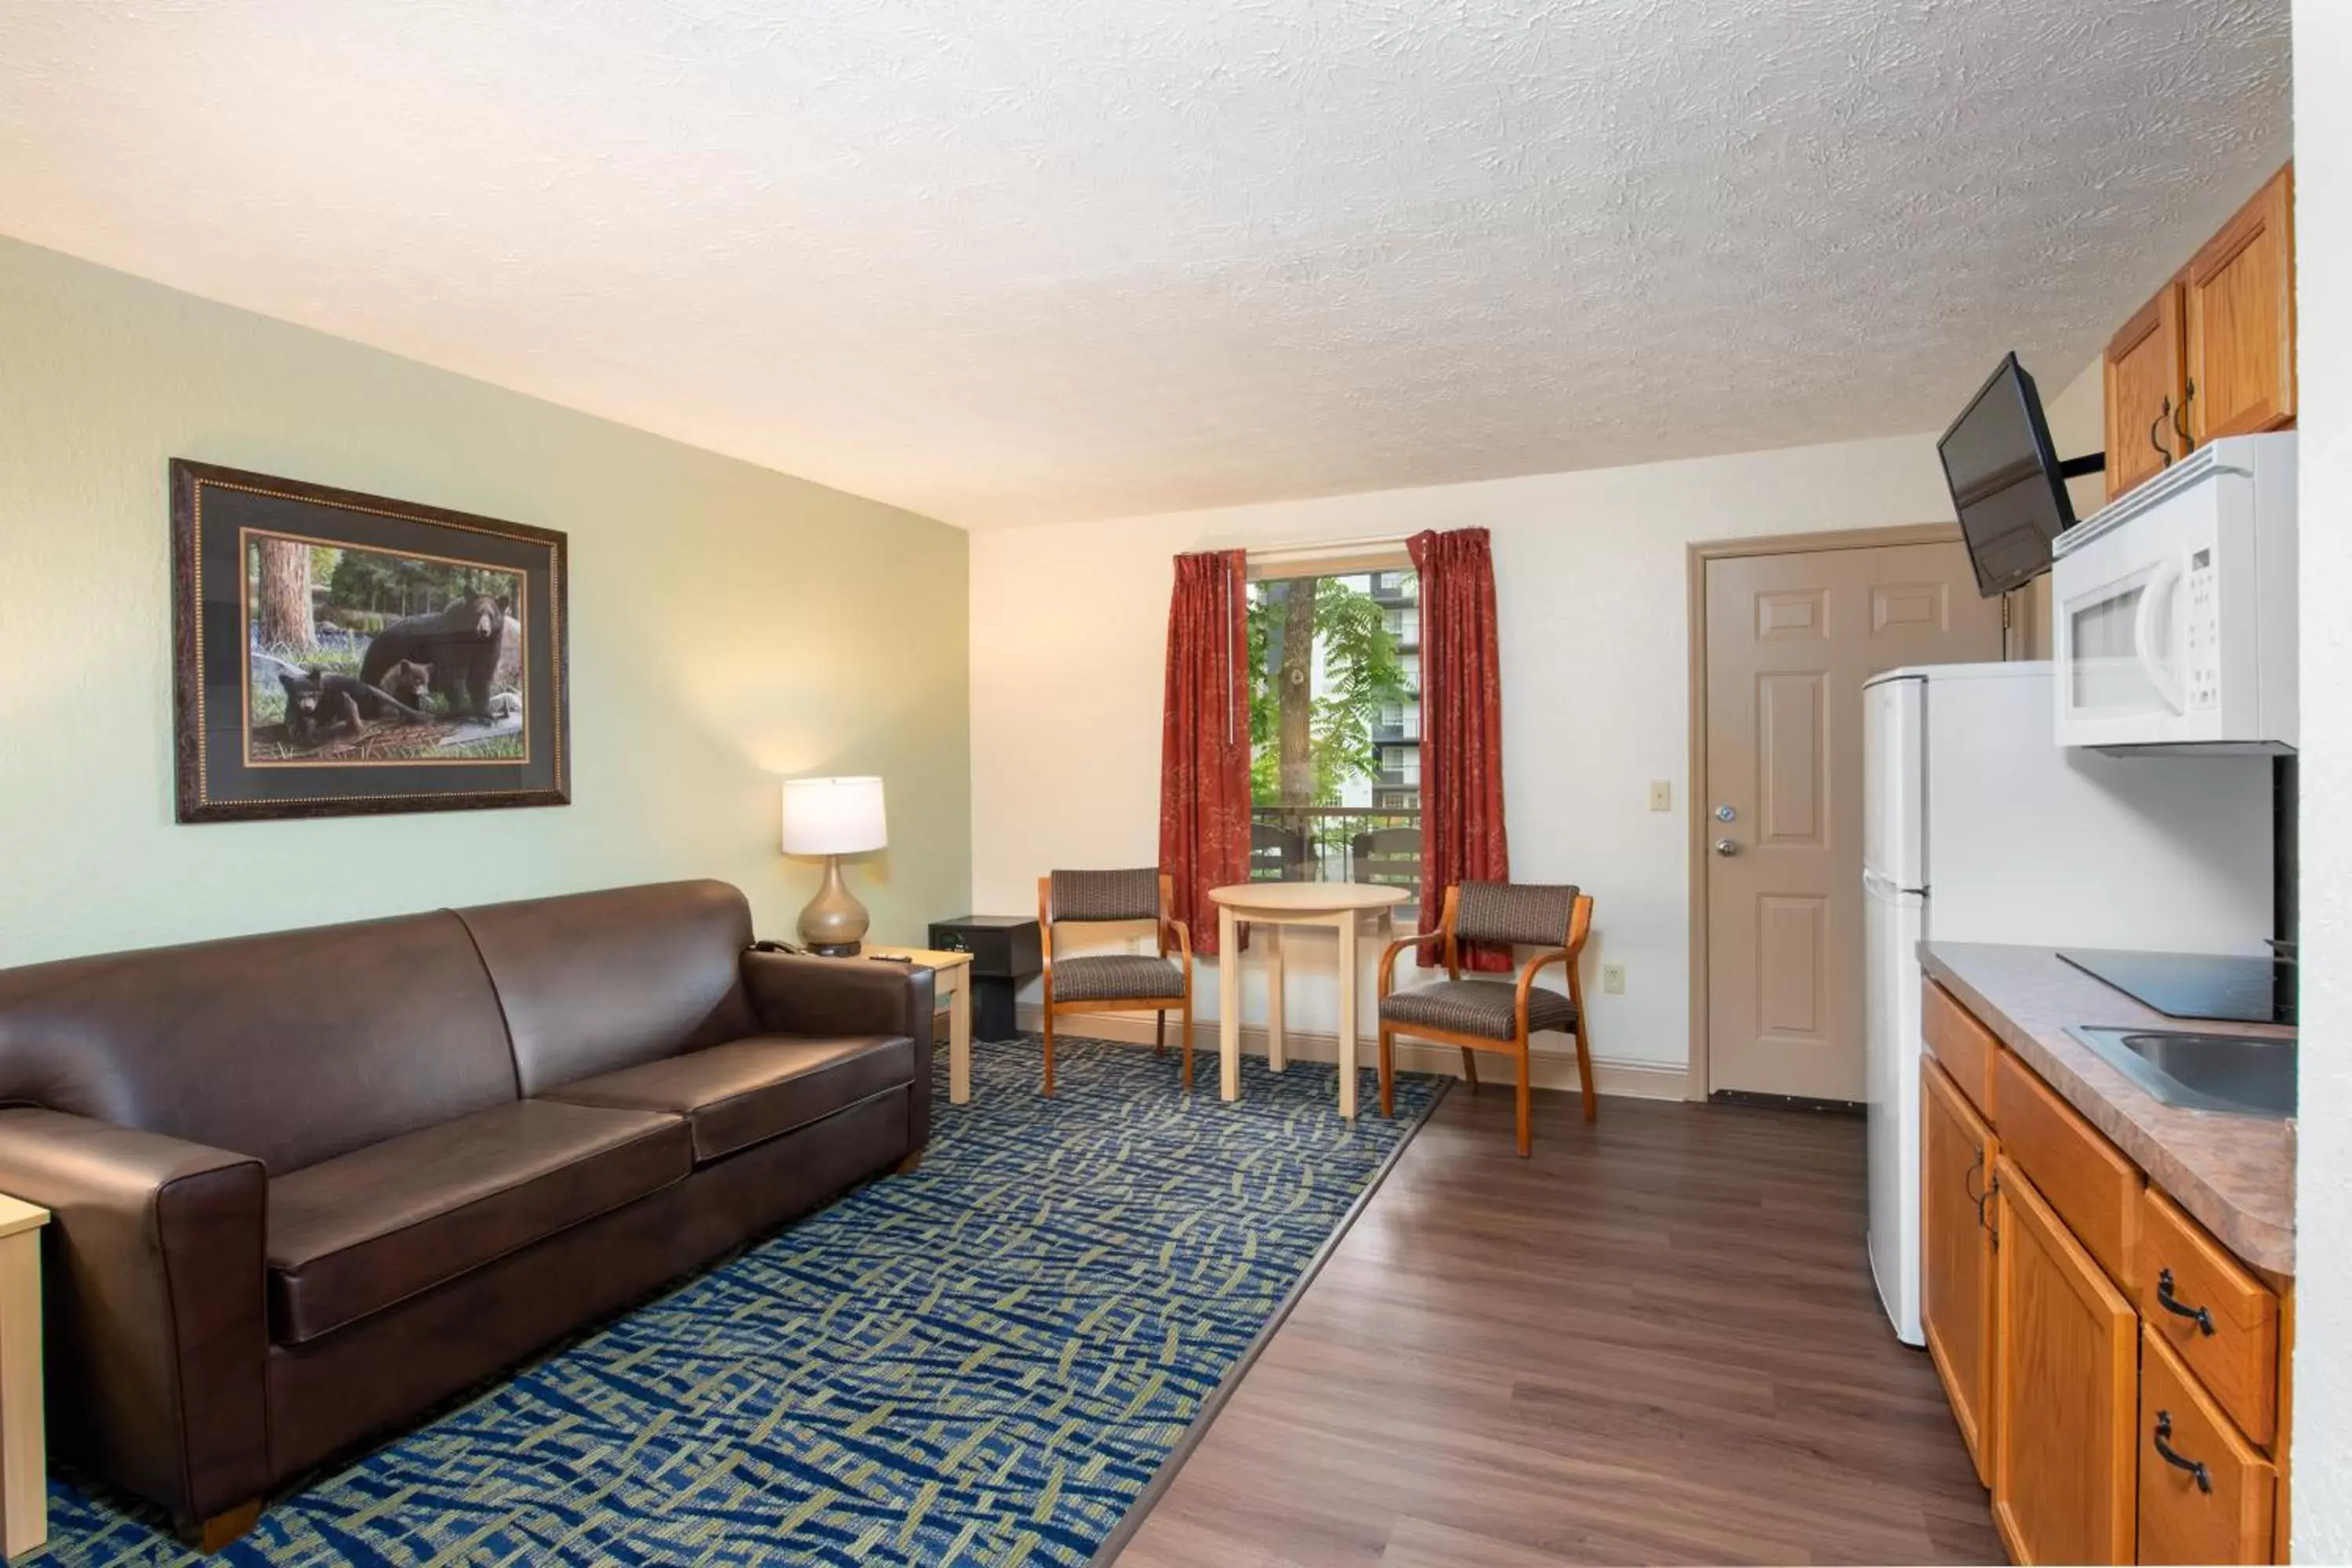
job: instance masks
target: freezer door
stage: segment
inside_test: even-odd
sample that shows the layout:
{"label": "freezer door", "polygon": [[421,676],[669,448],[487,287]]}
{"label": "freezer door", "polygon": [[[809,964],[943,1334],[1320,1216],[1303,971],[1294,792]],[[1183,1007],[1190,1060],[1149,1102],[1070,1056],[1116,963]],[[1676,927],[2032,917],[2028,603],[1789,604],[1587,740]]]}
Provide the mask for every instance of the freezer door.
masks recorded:
{"label": "freezer door", "polygon": [[1923,724],[1925,679],[1914,677],[1874,679],[1864,688],[1864,867],[1882,883],[1901,889],[1921,889],[1927,885],[1924,848],[1925,729]]}
{"label": "freezer door", "polygon": [[1874,882],[1867,884],[1864,901],[1867,1073],[1868,1247],[1872,1271],[1888,1317],[1901,1341],[1921,1345],[1920,1076],[1919,972],[1916,958],[1924,901],[1917,894],[1890,891]]}

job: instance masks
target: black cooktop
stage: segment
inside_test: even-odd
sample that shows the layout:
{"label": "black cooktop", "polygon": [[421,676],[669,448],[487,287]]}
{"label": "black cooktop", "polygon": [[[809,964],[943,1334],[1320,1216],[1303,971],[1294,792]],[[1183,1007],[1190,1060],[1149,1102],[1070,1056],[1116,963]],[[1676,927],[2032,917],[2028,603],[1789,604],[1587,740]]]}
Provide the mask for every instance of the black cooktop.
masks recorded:
{"label": "black cooktop", "polygon": [[2108,950],[2060,950],[2059,957],[2161,1013],[2181,1018],[2288,1025],[2296,1024],[2296,974],[2294,961],[2266,956],[2244,956]]}

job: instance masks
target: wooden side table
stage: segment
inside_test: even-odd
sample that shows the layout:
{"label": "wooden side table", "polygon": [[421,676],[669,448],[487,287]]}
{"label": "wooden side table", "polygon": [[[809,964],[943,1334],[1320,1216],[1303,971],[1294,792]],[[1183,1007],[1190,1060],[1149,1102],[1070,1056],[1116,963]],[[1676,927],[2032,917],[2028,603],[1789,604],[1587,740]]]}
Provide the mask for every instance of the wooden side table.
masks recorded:
{"label": "wooden side table", "polygon": [[0,1556],[13,1558],[44,1543],[47,1536],[46,1497],[47,1476],[42,1352],[40,1229],[50,1219],[47,1210],[0,1194]]}
{"label": "wooden side table", "polygon": [[1388,930],[1393,909],[1411,897],[1405,889],[1389,885],[1318,882],[1255,882],[1211,889],[1208,896],[1219,906],[1221,1097],[1228,1101],[1240,1096],[1241,964],[1237,946],[1237,925],[1249,922],[1255,935],[1264,934],[1268,971],[1268,1067],[1274,1072],[1286,1068],[1282,929],[1292,925],[1335,928],[1339,940],[1338,1001],[1339,1112],[1350,1121],[1357,1115],[1357,941],[1359,921],[1369,912]]}
{"label": "wooden side table", "polygon": [[868,962],[872,955],[904,960],[935,970],[935,999],[947,1005],[950,1015],[950,1102],[961,1105],[970,1100],[971,1026],[971,970],[974,955],[966,952],[949,952],[886,944],[866,943],[860,958],[845,962]]}

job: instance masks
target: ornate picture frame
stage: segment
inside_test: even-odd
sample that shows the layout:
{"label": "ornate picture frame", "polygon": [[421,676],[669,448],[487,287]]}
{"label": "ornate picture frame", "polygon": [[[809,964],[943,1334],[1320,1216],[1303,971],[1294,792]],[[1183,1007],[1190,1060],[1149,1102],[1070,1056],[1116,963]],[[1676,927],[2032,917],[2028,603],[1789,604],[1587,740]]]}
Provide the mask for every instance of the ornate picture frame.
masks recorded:
{"label": "ornate picture frame", "polygon": [[177,820],[191,824],[570,804],[566,535],[545,529],[183,459],[171,461]]}

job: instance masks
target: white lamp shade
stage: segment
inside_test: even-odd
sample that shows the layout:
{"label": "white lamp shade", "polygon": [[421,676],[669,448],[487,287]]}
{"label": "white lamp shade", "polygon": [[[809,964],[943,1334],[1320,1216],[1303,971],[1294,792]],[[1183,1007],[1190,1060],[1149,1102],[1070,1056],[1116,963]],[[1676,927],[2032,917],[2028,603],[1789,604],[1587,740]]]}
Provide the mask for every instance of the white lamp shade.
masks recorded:
{"label": "white lamp shade", "polygon": [[883,848],[887,844],[883,781],[874,776],[803,778],[785,781],[782,787],[782,847],[784,853],[798,855],[851,854]]}

